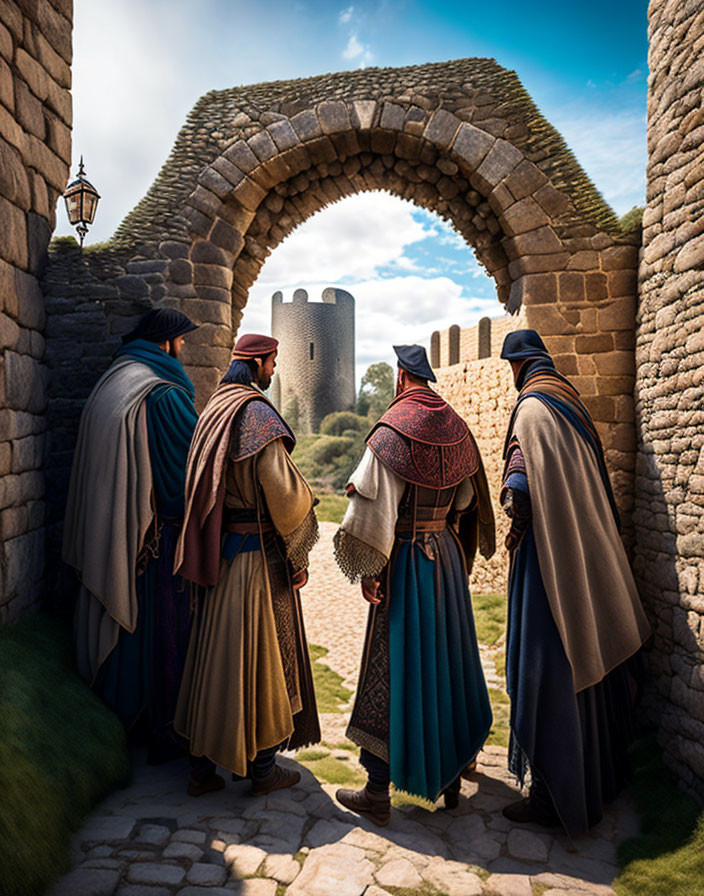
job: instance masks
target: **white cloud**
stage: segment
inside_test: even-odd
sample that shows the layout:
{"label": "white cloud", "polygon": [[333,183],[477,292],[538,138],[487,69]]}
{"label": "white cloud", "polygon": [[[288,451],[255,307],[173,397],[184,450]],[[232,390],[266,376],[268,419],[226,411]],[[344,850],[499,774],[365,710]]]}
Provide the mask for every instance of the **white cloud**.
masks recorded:
{"label": "white cloud", "polygon": [[404,258],[405,247],[424,239],[432,233],[426,225],[414,218],[414,205],[382,192],[370,192],[353,195],[313,216],[287,238],[272,254],[263,267],[255,287],[264,286],[273,290],[305,284],[312,276],[316,281],[330,280],[333,284],[345,278],[365,279],[372,276],[381,268],[398,262],[407,268],[413,261]]}
{"label": "white cloud", "polygon": [[345,49],[342,54],[343,58],[348,59],[354,59],[364,53],[364,46],[360,43],[356,34],[350,34],[348,42]]}
{"label": "white cloud", "polygon": [[343,25],[348,24],[351,20],[354,13],[354,6],[350,6],[340,12],[338,19],[339,23]]}
{"label": "white cloud", "polygon": [[[310,219],[278,247],[267,261],[251,290],[240,331],[269,333],[271,324],[271,295],[277,290],[284,292],[284,301],[291,301],[294,288],[304,287],[308,292],[310,301],[320,301],[323,288],[339,284],[356,298],[356,341],[357,373],[359,378],[370,363],[380,360],[393,361],[392,344],[404,343],[427,344],[432,330],[445,328],[455,323],[468,327],[483,315],[496,316],[503,312],[496,298],[467,298],[461,284],[448,275],[448,267],[422,269],[404,254],[407,247],[445,231],[446,224],[431,221],[425,214],[419,222],[414,205],[383,193],[366,193],[350,197]],[[466,245],[468,267],[477,264]]]}

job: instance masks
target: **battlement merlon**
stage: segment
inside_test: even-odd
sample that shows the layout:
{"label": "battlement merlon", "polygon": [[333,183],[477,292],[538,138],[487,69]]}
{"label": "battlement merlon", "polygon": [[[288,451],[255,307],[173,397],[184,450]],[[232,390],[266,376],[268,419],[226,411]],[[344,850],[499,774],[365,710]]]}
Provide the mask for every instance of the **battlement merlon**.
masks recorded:
{"label": "battlement merlon", "polygon": [[[354,308],[355,303],[355,299],[349,292],[337,287],[326,287],[322,293],[322,303],[329,304],[336,304],[340,306],[346,305]],[[285,301],[282,291],[278,290],[272,294],[272,310],[275,305],[284,304],[304,304],[309,303],[309,296],[307,290],[301,288],[294,290],[293,299],[289,302]],[[310,304],[321,304],[312,301]]]}

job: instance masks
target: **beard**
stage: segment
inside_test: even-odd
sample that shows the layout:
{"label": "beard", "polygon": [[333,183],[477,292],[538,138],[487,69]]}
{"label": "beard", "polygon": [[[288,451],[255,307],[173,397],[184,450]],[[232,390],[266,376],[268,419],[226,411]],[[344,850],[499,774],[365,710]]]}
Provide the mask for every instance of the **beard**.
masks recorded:
{"label": "beard", "polygon": [[260,372],[256,379],[257,384],[262,391],[266,391],[269,387],[271,382],[272,377]]}

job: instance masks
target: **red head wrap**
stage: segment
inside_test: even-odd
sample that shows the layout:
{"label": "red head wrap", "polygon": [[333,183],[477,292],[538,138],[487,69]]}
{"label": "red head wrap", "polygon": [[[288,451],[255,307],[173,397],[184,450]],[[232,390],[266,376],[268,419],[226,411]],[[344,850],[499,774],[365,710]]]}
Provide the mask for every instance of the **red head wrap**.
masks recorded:
{"label": "red head wrap", "polygon": [[278,342],[275,338],[259,334],[247,334],[240,337],[237,341],[234,348],[232,356],[233,359],[249,359],[258,357],[263,358],[277,350]]}

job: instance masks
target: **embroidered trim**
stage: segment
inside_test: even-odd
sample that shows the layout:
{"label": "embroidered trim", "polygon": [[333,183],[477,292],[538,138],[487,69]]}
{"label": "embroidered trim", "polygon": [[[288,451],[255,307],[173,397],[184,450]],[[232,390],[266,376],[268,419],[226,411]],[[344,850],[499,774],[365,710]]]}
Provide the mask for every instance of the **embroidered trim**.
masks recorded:
{"label": "embroidered trim", "polygon": [[314,511],[312,507],[303,522],[291,533],[283,538],[287,556],[292,566],[295,571],[307,568],[309,561],[309,554],[319,537],[319,531],[318,522]]}
{"label": "embroidered trim", "polygon": [[387,562],[387,558],[374,548],[342,529],[339,529],[334,537],[334,552],[337,563],[345,576],[353,583],[359,583],[364,576],[374,577],[380,574]]}

